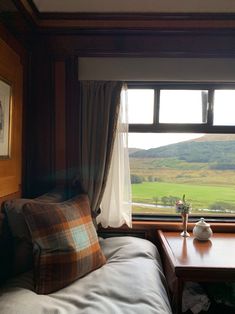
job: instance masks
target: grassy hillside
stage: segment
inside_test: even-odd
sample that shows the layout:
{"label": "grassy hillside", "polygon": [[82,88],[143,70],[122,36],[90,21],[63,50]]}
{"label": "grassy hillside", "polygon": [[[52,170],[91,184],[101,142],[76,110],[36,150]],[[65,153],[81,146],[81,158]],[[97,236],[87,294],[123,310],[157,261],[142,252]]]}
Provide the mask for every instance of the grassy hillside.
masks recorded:
{"label": "grassy hillside", "polygon": [[147,150],[143,150],[135,152],[130,155],[131,158],[175,158],[179,160],[185,161],[189,163],[213,163],[218,164],[218,159],[220,164],[227,165],[231,169],[235,169],[235,141],[227,141],[201,142],[189,141],[187,142],[168,145],[163,147],[155,148]]}
{"label": "grassy hillside", "polygon": [[156,159],[144,158],[131,158],[130,161],[131,173],[139,176],[143,178],[143,181],[169,182],[180,183],[186,183],[198,185],[206,185],[219,186],[230,185],[235,187],[235,171],[231,169],[227,170],[213,169],[210,164],[206,163],[189,163],[172,158],[166,158],[168,159],[160,158]]}
{"label": "grassy hillside", "polygon": [[[194,213],[198,212],[202,209],[209,209],[213,214],[218,212],[227,213],[233,212],[235,216],[235,135],[220,135],[202,137],[198,139],[147,150],[136,151],[130,155],[130,161],[131,173],[141,178],[142,183],[136,184],[132,184],[133,194],[133,202],[142,203],[163,205],[162,199],[167,199],[169,196],[181,198],[184,193],[192,201]],[[156,211],[174,213],[174,209],[158,208],[153,209],[134,206],[134,212],[152,212]]]}

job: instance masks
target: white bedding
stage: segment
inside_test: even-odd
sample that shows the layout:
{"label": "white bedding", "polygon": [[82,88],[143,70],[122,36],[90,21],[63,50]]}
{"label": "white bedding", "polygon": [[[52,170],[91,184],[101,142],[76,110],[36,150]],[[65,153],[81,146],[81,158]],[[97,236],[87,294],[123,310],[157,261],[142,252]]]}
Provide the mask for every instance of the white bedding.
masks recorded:
{"label": "white bedding", "polygon": [[155,246],[150,241],[132,237],[114,237],[100,240],[101,247],[107,259],[107,264],[73,283],[67,287],[49,295],[38,295],[33,292],[32,272],[26,273],[10,280],[0,290],[0,314],[7,314],[114,314],[159,314],[172,313],[168,299],[165,280],[162,270],[160,258]]}

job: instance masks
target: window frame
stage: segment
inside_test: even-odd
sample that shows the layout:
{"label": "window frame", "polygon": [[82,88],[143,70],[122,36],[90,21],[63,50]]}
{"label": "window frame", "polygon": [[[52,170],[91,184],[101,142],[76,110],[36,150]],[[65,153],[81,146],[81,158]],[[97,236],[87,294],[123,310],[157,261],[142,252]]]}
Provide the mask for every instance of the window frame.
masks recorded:
{"label": "window frame", "polygon": [[[214,105],[214,90],[224,90],[235,89],[235,82],[212,83],[206,82],[139,82],[130,82],[126,82],[128,89],[154,89],[154,99],[153,122],[152,124],[129,124],[129,133],[197,133],[216,134],[214,133],[223,134],[235,134],[235,125],[213,125]],[[199,123],[165,123],[159,122],[160,96],[160,89],[168,90],[166,89],[173,90],[208,90],[208,101],[207,122]],[[162,215],[132,214],[133,220],[152,221],[179,221],[182,219],[177,215]],[[235,217],[220,216],[220,217],[211,215],[209,216],[205,214],[206,219],[211,222],[229,222],[227,223],[235,222]],[[198,220],[198,217],[194,217],[190,216],[189,219],[192,222]]]}
{"label": "window frame", "polygon": [[[127,85],[128,89],[154,89],[154,101],[153,124],[129,124],[129,132],[142,133],[164,133],[166,132],[171,133],[175,132],[180,133],[225,133],[223,134],[235,133],[235,126],[227,125],[213,125],[213,110],[214,90],[233,89],[235,90],[235,83],[191,83],[185,82],[177,83],[173,82],[167,83],[139,82],[128,82]],[[159,118],[160,90],[162,89],[167,90],[167,89],[171,90],[175,89],[176,90],[182,89],[187,90],[208,90],[208,116],[207,122],[203,123],[165,123],[159,122]]]}

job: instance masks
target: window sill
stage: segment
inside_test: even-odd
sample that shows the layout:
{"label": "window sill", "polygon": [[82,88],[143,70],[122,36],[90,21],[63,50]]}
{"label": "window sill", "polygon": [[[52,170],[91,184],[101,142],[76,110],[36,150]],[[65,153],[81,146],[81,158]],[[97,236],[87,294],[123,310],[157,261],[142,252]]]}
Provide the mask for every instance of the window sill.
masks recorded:
{"label": "window sill", "polygon": [[[156,219],[151,221],[141,220],[137,220],[133,219],[132,224],[132,228],[130,228],[126,225],[124,225],[118,228],[114,228],[108,227],[109,228],[104,228],[99,225],[99,226],[98,230],[102,232],[102,230],[106,232],[123,233],[134,233],[139,231],[148,232],[152,232],[161,229],[159,230],[168,231],[178,231],[182,230],[182,224],[180,220],[178,221],[157,221]],[[227,232],[234,233],[235,231],[235,222],[210,222],[211,227],[214,233],[215,232]],[[195,224],[195,222],[189,222],[188,225],[188,231],[192,231]]]}
{"label": "window sill", "polygon": [[[182,224],[180,220],[178,221],[155,221],[157,220],[151,221],[137,220],[133,220],[132,225],[133,229],[158,229],[170,231],[180,231],[182,228]],[[235,222],[210,222],[211,227],[214,232],[235,232]],[[188,225],[188,231],[192,231],[195,224],[195,222],[189,222]],[[198,218],[197,221],[199,220]]]}

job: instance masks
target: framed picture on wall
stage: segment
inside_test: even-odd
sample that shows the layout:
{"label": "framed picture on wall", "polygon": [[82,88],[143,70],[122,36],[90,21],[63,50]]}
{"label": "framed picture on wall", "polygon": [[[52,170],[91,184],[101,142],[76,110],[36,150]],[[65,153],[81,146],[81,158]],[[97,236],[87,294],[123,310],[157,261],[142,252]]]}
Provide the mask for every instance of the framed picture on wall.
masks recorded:
{"label": "framed picture on wall", "polygon": [[10,158],[10,154],[11,128],[11,99],[12,89],[10,84],[0,77],[0,159],[3,159]]}

